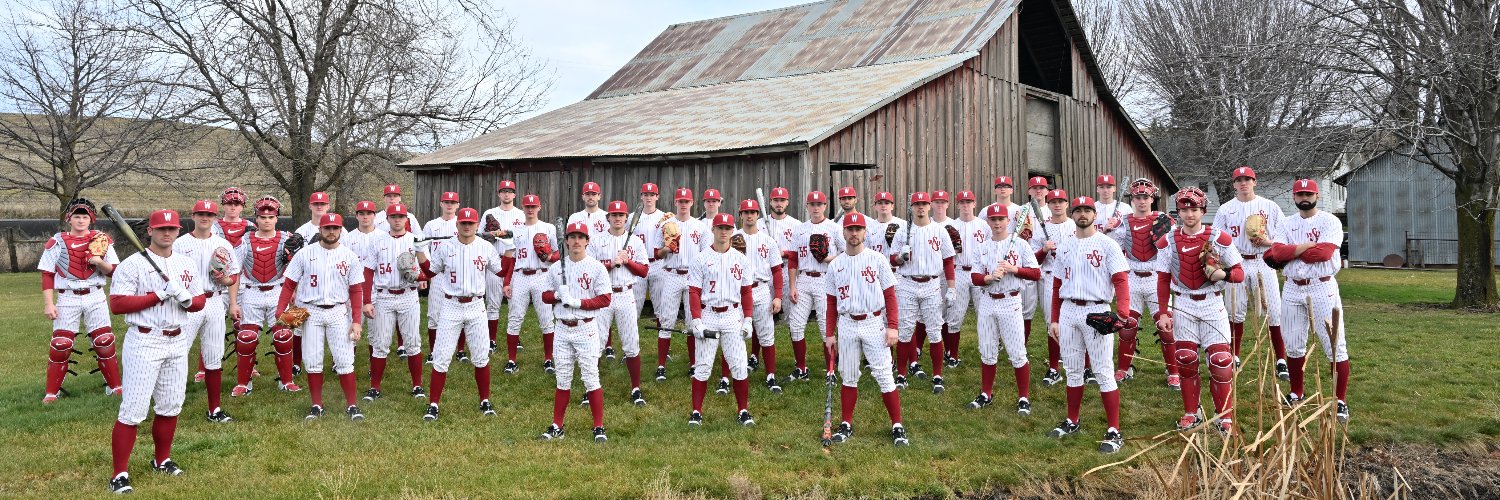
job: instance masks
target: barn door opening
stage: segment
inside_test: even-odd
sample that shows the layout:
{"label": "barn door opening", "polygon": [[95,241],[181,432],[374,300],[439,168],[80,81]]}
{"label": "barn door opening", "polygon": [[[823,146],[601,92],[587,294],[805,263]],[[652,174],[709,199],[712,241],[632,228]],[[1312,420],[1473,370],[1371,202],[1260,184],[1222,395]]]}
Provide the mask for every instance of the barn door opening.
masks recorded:
{"label": "barn door opening", "polygon": [[866,213],[872,205],[871,201],[879,187],[878,182],[883,178],[877,165],[873,164],[847,163],[830,163],[830,177],[827,193],[831,201],[828,216],[837,220],[845,211],[839,202],[838,197],[839,190],[844,187],[853,187],[857,195],[854,209],[862,213]]}

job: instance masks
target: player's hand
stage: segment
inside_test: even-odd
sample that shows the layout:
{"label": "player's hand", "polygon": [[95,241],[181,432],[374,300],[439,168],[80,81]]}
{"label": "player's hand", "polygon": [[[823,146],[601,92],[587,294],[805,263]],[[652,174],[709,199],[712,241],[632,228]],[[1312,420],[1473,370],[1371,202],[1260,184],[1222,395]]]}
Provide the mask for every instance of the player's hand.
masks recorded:
{"label": "player's hand", "polygon": [[891,347],[897,345],[898,341],[898,333],[896,329],[892,328],[886,328],[885,333],[885,340],[884,345],[887,347]]}
{"label": "player's hand", "polygon": [[178,282],[169,280],[164,287],[162,291],[165,295],[158,291],[158,296],[161,300],[165,300],[168,298],[174,298],[182,293],[186,293],[186,289]]}
{"label": "player's hand", "polygon": [[1049,252],[1055,252],[1058,244],[1054,241],[1049,240],[1044,243],[1044,248]]}
{"label": "player's hand", "polygon": [[415,250],[420,253],[425,254],[429,254],[432,242],[431,240],[416,240],[413,245]]}
{"label": "player's hand", "polygon": [[573,297],[569,296],[563,303],[566,307],[577,309],[581,309],[582,304],[580,299]]}
{"label": "player's hand", "polygon": [[1104,227],[1107,232],[1114,229],[1120,225],[1122,221],[1118,214],[1107,219],[1107,221]]}
{"label": "player's hand", "polygon": [[836,337],[828,336],[824,336],[824,346],[825,352],[835,352],[836,344]]}
{"label": "player's hand", "polygon": [[1158,329],[1161,331],[1170,333],[1173,329],[1173,319],[1171,315],[1163,315],[1159,316],[1155,323]]}
{"label": "player's hand", "polygon": [[705,330],[703,326],[701,321],[694,321],[691,330],[693,336],[699,339],[703,339]]}
{"label": "player's hand", "polygon": [[950,304],[956,302],[957,296],[957,292],[956,287],[947,287],[945,290],[945,302]]}
{"label": "player's hand", "polygon": [[86,260],[86,262],[94,266],[100,266],[106,264],[102,256],[98,256],[90,255]]}
{"label": "player's hand", "polygon": [[235,323],[239,323],[243,318],[242,311],[239,305],[231,302],[229,312],[231,317]]}
{"label": "player's hand", "polygon": [[623,265],[631,260],[629,252],[622,250],[618,251],[613,261],[616,267]]}
{"label": "player's hand", "polygon": [[997,271],[999,271],[999,277],[1003,277],[1005,274],[1009,273],[1013,274],[1019,271],[1018,267],[1008,262],[1001,262],[997,267]]}
{"label": "player's hand", "polygon": [[367,304],[362,307],[362,311],[365,317],[372,319],[375,317],[373,304]]}
{"label": "player's hand", "polygon": [[1126,330],[1135,329],[1139,326],[1138,314],[1133,312],[1133,311],[1121,316],[1121,328]]}
{"label": "player's hand", "polygon": [[747,318],[743,318],[740,329],[744,337],[744,338],[748,339],[753,333],[754,327],[754,322],[753,318]]}
{"label": "player's hand", "polygon": [[1060,328],[1059,323],[1055,322],[1051,322],[1048,327],[1048,333],[1049,337],[1056,341],[1060,341],[1059,336]]}
{"label": "player's hand", "polygon": [[44,314],[49,320],[53,320],[55,321],[58,317],[58,311],[55,305],[51,304],[44,304]]}
{"label": "player's hand", "polygon": [[771,304],[771,313],[774,314],[780,313],[782,309],[782,299],[778,298],[773,298]]}
{"label": "player's hand", "polygon": [[183,289],[179,284],[178,289],[174,295],[175,299],[184,304],[189,304],[194,296],[191,292],[184,288]]}
{"label": "player's hand", "polygon": [[794,305],[798,303],[798,291],[797,287],[794,282],[790,287],[791,301]]}
{"label": "player's hand", "polygon": [[361,323],[355,323],[351,322],[349,329],[348,337],[351,342],[356,342],[360,339],[361,335],[362,327]]}
{"label": "player's hand", "polygon": [[1228,274],[1223,268],[1217,269],[1208,276],[1208,280],[1215,282],[1222,281],[1227,279]]}
{"label": "player's hand", "polygon": [[512,286],[508,285],[504,285],[502,290],[503,294],[506,298],[510,298],[512,294]]}

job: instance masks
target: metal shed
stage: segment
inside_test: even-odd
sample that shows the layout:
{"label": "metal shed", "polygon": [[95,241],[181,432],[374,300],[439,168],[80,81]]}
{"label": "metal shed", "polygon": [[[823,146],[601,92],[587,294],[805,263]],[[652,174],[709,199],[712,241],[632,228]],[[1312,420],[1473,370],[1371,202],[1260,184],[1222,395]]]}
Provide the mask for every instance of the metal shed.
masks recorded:
{"label": "metal shed", "polygon": [[[1379,155],[1333,181],[1346,187],[1346,229],[1349,245],[1349,261],[1357,263],[1381,264],[1388,256],[1399,256],[1409,266],[1451,266],[1457,264],[1457,236],[1453,181],[1426,162],[1435,161],[1448,165],[1452,160],[1448,154],[1437,154],[1430,160],[1409,145]],[[1500,260],[1500,249],[1495,257]]]}

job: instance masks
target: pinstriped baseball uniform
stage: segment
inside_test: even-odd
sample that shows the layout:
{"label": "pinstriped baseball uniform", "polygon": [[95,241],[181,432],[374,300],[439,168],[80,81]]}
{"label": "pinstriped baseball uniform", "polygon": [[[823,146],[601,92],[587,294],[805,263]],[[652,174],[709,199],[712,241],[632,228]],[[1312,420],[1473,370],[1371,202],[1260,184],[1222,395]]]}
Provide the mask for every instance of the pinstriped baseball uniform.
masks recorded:
{"label": "pinstriped baseball uniform", "polygon": [[[429,268],[435,275],[430,281],[435,289],[432,293],[444,296],[444,310],[439,320],[436,342],[432,347],[434,371],[446,373],[456,348],[461,331],[485,332],[487,322],[484,300],[488,283],[487,276],[502,271],[500,259],[492,244],[477,237],[466,244],[455,238],[436,248],[429,258]],[[477,369],[486,367],[489,361],[489,343],[486,335],[469,335],[465,337],[472,365]]]}
{"label": "pinstriped baseball uniform", "polygon": [[[1332,361],[1341,362],[1349,359],[1346,341],[1347,337],[1342,314],[1335,327],[1339,332],[1336,350],[1330,343],[1328,327],[1333,309],[1343,309],[1339,285],[1334,277],[1342,266],[1336,250],[1331,259],[1310,263],[1296,258],[1287,263],[1283,270],[1287,279],[1282,297],[1282,313],[1285,320],[1283,331],[1288,357],[1300,358],[1307,355],[1309,315],[1311,309],[1313,325],[1325,355]],[[1303,218],[1300,212],[1281,220],[1279,237],[1272,239],[1290,245],[1296,245],[1306,242],[1342,244],[1344,230],[1335,215],[1320,210],[1310,218]],[[1306,285],[1299,285],[1294,280],[1306,280]]]}
{"label": "pinstriped baseball uniform", "polygon": [[1103,200],[1096,200],[1094,206],[1096,213],[1095,227],[1097,231],[1104,232],[1107,234],[1114,231],[1106,231],[1105,227],[1108,223],[1110,218],[1117,216],[1121,219],[1120,226],[1116,226],[1116,230],[1123,226],[1124,222],[1124,218],[1132,213],[1132,209],[1129,205],[1118,200],[1105,201]]}
{"label": "pinstriped baseball uniform", "polygon": [[898,217],[893,216],[889,222],[881,222],[877,219],[866,218],[868,225],[865,242],[866,248],[888,257],[899,252],[899,246],[895,245],[895,237],[892,238],[891,242],[887,242],[886,237],[887,227],[894,224],[897,228],[897,238],[907,225],[907,221]]}
{"label": "pinstriped baseball uniform", "polygon": [[[1114,296],[1111,278],[1113,274],[1128,272],[1128,266],[1117,242],[1098,232],[1086,238],[1071,237],[1062,239],[1058,246],[1053,279],[1060,281],[1059,296],[1063,299],[1058,318],[1060,355],[1068,387],[1080,387],[1084,384],[1085,354],[1091,359],[1095,372],[1107,374],[1114,374],[1113,337],[1101,335],[1085,322],[1086,314],[1110,311],[1110,303]],[[1113,376],[1105,376],[1098,379],[1100,393],[1114,391],[1117,387]],[[1073,301],[1086,301],[1092,304],[1081,305]]]}
{"label": "pinstriped baseball uniform", "polygon": [[[657,285],[655,284],[662,276],[663,261],[657,259],[652,255],[648,243],[646,255],[649,268],[647,276],[634,286],[633,291],[637,317],[638,319],[643,309],[647,296],[648,290],[654,290]],[[632,213],[625,226],[630,229],[632,222],[635,226],[633,235],[641,239],[643,243],[649,242],[651,234],[663,218],[669,216],[666,212],[658,210],[648,213]],[[638,222],[634,221],[639,218]]]}
{"label": "pinstriped baseball uniform", "polygon": [[[884,289],[895,286],[897,281],[886,256],[867,248],[854,255],[841,253],[830,266],[828,292],[821,300],[826,303],[829,298],[833,299],[839,316],[836,340],[839,377],[844,387],[856,387],[860,376],[860,358],[862,354],[881,393],[888,393],[896,389],[890,348],[885,345],[889,311],[884,296]],[[898,321],[902,320],[901,308],[897,306]],[[864,315],[864,319],[854,320],[852,315]]]}
{"label": "pinstriped baseball uniform", "polygon": [[[1225,305],[1218,295],[1230,284],[1226,281],[1195,283],[1196,289],[1184,281],[1183,264],[1180,252],[1191,254],[1201,252],[1202,242],[1196,239],[1190,240],[1186,238],[1203,238],[1214,246],[1221,258],[1220,265],[1226,270],[1244,261],[1230,243],[1229,234],[1216,228],[1205,227],[1197,233],[1188,236],[1180,226],[1157,241],[1158,250],[1154,271],[1172,274],[1170,292],[1173,297],[1173,338],[1180,342],[1192,342],[1204,347],[1215,344],[1228,344],[1231,338]],[[1202,296],[1202,300],[1194,300],[1193,295]],[[1202,231],[1210,231],[1209,235],[1202,235]],[[1136,308],[1132,297],[1132,310]],[[1194,262],[1201,269],[1202,263]]]}
{"label": "pinstriped baseball uniform", "polygon": [[[1046,219],[1050,218],[1050,212],[1045,203],[1039,200],[1034,204],[1029,200],[1013,210],[1010,219],[1012,226],[1011,234],[1022,236],[1021,231],[1026,228],[1020,225],[1023,220],[1029,219],[1030,228],[1033,233],[1028,241],[1035,252],[1038,242],[1035,235],[1042,232],[1041,228]],[[1049,290],[1051,277],[1047,275],[1044,268],[1043,278],[1034,283],[1030,283],[1023,287],[1022,298],[1022,306],[1024,319],[1030,322],[1034,317],[1044,290]],[[1042,304],[1045,318],[1050,305]]]}
{"label": "pinstriped baseball uniform", "polygon": [[[847,250],[846,242],[842,236],[842,230],[838,223],[830,219],[825,219],[815,224],[810,220],[799,225],[793,232],[793,242],[797,258],[798,275],[796,279],[797,292],[788,317],[791,340],[795,342],[804,340],[807,321],[811,313],[816,309],[820,333],[826,335],[827,302],[819,299],[827,295],[826,277],[820,275],[828,270],[828,264],[815,260],[809,249],[811,234],[824,234],[828,240],[828,251],[830,255],[842,254]],[[816,273],[821,276],[815,276],[809,273]]]}
{"label": "pinstriped baseball uniform", "polygon": [[[1019,235],[1017,226],[1023,215],[1029,214],[1033,216],[1030,212],[1029,205],[1021,205],[1011,202],[997,202],[984,207],[980,207],[976,213],[981,216],[977,218],[983,219],[982,214],[988,213],[989,207],[997,204],[1005,206],[1009,215],[1007,222],[1008,234]],[[1044,211],[1046,207],[1042,207]],[[1044,214],[1043,218],[1047,217]],[[987,233],[986,238],[989,238]]]}
{"label": "pinstriped baseball uniform", "polygon": [[[512,231],[512,238],[497,238],[494,243],[497,254],[503,257],[509,252],[513,252],[515,245],[514,232],[525,223],[525,212],[516,206],[508,210],[499,207],[495,207],[485,211],[480,218],[480,230],[482,231],[491,216],[499,223],[502,230]],[[488,320],[499,320],[501,311],[501,305],[504,300],[503,287],[503,277],[490,275],[486,298],[486,312]]]}
{"label": "pinstriped baseball uniform", "polygon": [[[1013,273],[1007,273],[1002,279],[985,286],[974,286],[977,297],[977,330],[978,350],[983,364],[994,365],[998,362],[999,347],[1003,345],[1013,368],[1020,368],[1028,363],[1024,332],[1024,322],[1021,299],[1018,293],[1033,280],[1022,279]],[[1004,240],[987,239],[978,246],[978,253],[973,259],[974,267],[969,274],[987,275],[997,270],[1002,261],[1019,268],[1035,268],[1039,267],[1030,244],[1016,235],[1008,235]],[[966,275],[959,278],[973,283],[971,277]]]}
{"label": "pinstriped baseball uniform", "polygon": [[173,243],[173,253],[191,259],[196,267],[194,275],[203,277],[202,287],[208,296],[204,310],[193,315],[184,326],[184,334],[197,337],[205,369],[216,370],[221,369],[225,346],[227,299],[227,287],[216,283],[211,276],[213,254],[221,249],[230,255],[224,274],[232,276],[240,273],[240,262],[234,258],[234,250],[228,241],[221,237],[211,235],[205,239],[198,238],[191,233],[180,235]]}
{"label": "pinstriped baseball uniform", "polygon": [[[175,416],[181,413],[188,375],[188,356],[194,336],[181,334],[181,329],[195,316],[203,312],[190,313],[173,299],[169,298],[144,310],[126,314],[125,321],[129,327],[122,352],[123,394],[117,418],[122,424],[137,425],[146,419],[148,409],[154,400],[154,413],[163,416]],[[141,295],[165,289],[166,283],[146,259],[150,256],[167,275],[195,296],[203,291],[197,265],[188,257],[175,253],[165,259],[147,250],[128,257],[114,270],[111,294],[123,296]],[[174,331],[179,332],[170,337],[163,335]]]}
{"label": "pinstriped baseball uniform", "polygon": [[962,240],[963,251],[955,254],[955,269],[957,293],[955,301],[947,305],[945,320],[950,332],[957,332],[962,326],[971,302],[977,304],[980,297],[979,292],[973,285],[968,275],[972,272],[980,253],[979,247],[991,238],[991,231],[985,218],[975,217],[970,220],[954,219],[951,224],[959,233]]}
{"label": "pinstriped baseball uniform", "polygon": [[[556,324],[553,352],[556,386],[560,390],[570,390],[575,362],[586,393],[601,388],[599,376],[599,359],[602,353],[601,331],[595,318],[600,315],[608,315],[609,311],[574,309],[562,304],[547,306],[552,308]],[[565,285],[569,294],[580,301],[613,293],[610,275],[601,262],[586,254],[581,261],[573,261],[569,257],[564,270],[561,261],[552,263],[547,270],[545,287],[549,290],[562,290]]]}
{"label": "pinstriped baseball uniform", "polygon": [[754,301],[752,312],[755,331],[759,345],[763,347],[773,346],[775,339],[774,315],[771,311],[772,301],[775,294],[771,289],[774,282],[772,278],[773,267],[784,265],[779,245],[775,238],[762,229],[753,234],[736,231],[746,239],[747,257],[753,282],[752,296]]}
{"label": "pinstriped baseball uniform", "polygon": [[274,316],[282,282],[284,265],[281,261],[285,241],[292,233],[277,230],[271,237],[261,238],[254,232],[247,234],[236,248],[237,260],[241,269],[239,298],[242,316],[241,325],[251,324],[266,327],[273,325],[277,321]]}
{"label": "pinstriped baseball uniform", "polygon": [[[1044,219],[1039,221],[1038,229],[1034,231],[1030,243],[1034,251],[1041,251],[1046,241],[1056,241],[1059,251],[1064,241],[1075,239],[1076,224],[1071,220],[1065,218],[1062,222],[1054,223]],[[1050,322],[1056,322],[1051,316],[1050,306],[1052,299],[1051,280],[1057,276],[1057,251],[1044,255],[1039,261],[1042,272],[1041,286],[1037,298],[1043,312],[1044,321]],[[1031,311],[1023,311],[1027,313],[1026,320],[1032,320]],[[1044,232],[1041,227],[1047,228]]]}
{"label": "pinstriped baseball uniform", "polygon": [[571,214],[565,224],[571,224],[577,222],[584,222],[589,228],[591,240],[599,234],[607,232],[609,225],[607,218],[607,211],[600,207],[596,207],[595,211],[591,212],[586,209]]}
{"label": "pinstriped baseball uniform", "polygon": [[[639,310],[635,300],[635,288],[645,286],[638,282],[642,279],[631,273],[622,262],[608,270],[610,285],[611,301],[608,309],[594,312],[598,322],[598,330],[606,334],[612,325],[616,327],[620,334],[622,349],[626,358],[639,356]],[[637,236],[627,233],[617,236],[606,230],[595,236],[591,236],[588,248],[588,256],[599,261],[614,261],[618,253],[623,250],[627,252],[630,261],[644,265],[648,265],[647,250],[643,241]],[[587,297],[574,296],[581,299]]]}
{"label": "pinstriped baseball uniform", "polygon": [[[428,238],[432,238],[448,236],[456,236],[456,215],[450,219],[436,218],[429,221],[422,227],[422,233]],[[447,302],[443,294],[429,293],[428,297],[427,324],[429,329],[435,329],[441,322],[441,315],[444,311]],[[429,252],[436,253],[437,249],[453,240],[434,240],[429,248]]]}
{"label": "pinstriped baseball uniform", "polygon": [[[99,231],[92,230],[79,237],[69,236],[65,233],[57,233],[47,241],[37,267],[40,272],[54,274],[54,286],[58,316],[53,322],[53,332],[86,333],[110,327],[110,313],[103,288],[107,278],[86,261],[92,255],[88,250],[89,243]],[[118,265],[120,261],[112,244],[103,257],[106,263]],[[88,291],[83,295],[77,294],[82,291]]]}
{"label": "pinstriped baseball uniform", "polygon": [[342,375],[354,373],[354,342],[348,334],[354,306],[349,303],[349,286],[364,283],[363,267],[359,257],[342,244],[330,250],[317,243],[301,249],[288,264],[285,271],[285,278],[298,283],[295,292],[295,303],[306,304],[310,316],[303,324],[303,359],[305,371],[315,374],[323,372],[325,338],[333,362],[335,374]]}
{"label": "pinstriped baseball uniform", "polygon": [[364,267],[373,271],[369,300],[374,309],[374,317],[369,319],[368,340],[373,358],[386,358],[390,351],[390,345],[397,330],[401,335],[400,344],[407,356],[415,356],[421,353],[421,342],[420,327],[421,313],[417,290],[418,281],[404,279],[396,261],[402,253],[415,252],[414,246],[415,234],[408,232],[399,237],[394,237],[387,233],[381,233],[372,238],[360,260]]}
{"label": "pinstriped baseball uniform", "polygon": [[519,336],[528,308],[535,306],[540,328],[543,334],[554,333],[553,309],[542,302],[541,294],[549,289],[545,273],[548,263],[544,260],[548,256],[538,256],[533,245],[533,240],[536,234],[544,234],[553,250],[559,250],[555,225],[539,221],[531,225],[524,224],[515,230],[514,247],[515,266],[510,283],[512,289],[508,309],[506,332],[508,336]]}
{"label": "pinstriped baseball uniform", "polygon": [[[658,284],[658,288],[651,291],[653,306],[660,325],[669,328],[676,323],[682,308],[687,304],[689,282],[687,281],[689,269],[699,253],[708,245],[711,235],[707,226],[697,219],[690,218],[682,220],[674,216],[663,220],[663,224],[670,222],[676,223],[680,232],[679,249],[677,253],[668,252],[661,260],[663,264],[663,277]],[[654,250],[664,248],[664,242],[661,229],[659,228],[651,234],[652,240],[646,243]],[[665,339],[671,337],[670,332],[659,332],[659,338]]]}
{"label": "pinstriped baseball uniform", "polygon": [[[910,259],[894,270],[898,280],[896,289],[900,312],[898,334],[900,342],[911,342],[916,323],[925,323],[934,332],[935,327],[944,323],[945,305],[943,301],[945,292],[943,260],[955,255],[951,240],[943,223],[929,222],[925,225],[912,224],[909,237],[905,231],[897,234],[895,248],[902,249],[910,244]],[[928,336],[931,343],[941,343],[942,337],[936,334]]]}
{"label": "pinstriped baseball uniform", "polygon": [[[1244,323],[1247,314],[1249,301],[1264,282],[1263,292],[1268,305],[1282,302],[1276,270],[1270,268],[1260,257],[1270,246],[1258,246],[1250,241],[1244,227],[1246,219],[1254,213],[1266,217],[1267,239],[1276,240],[1278,234],[1283,234],[1280,226],[1287,220],[1278,204],[1258,195],[1249,202],[1243,202],[1236,198],[1222,204],[1216,212],[1212,226],[1228,232],[1233,238],[1235,250],[1243,255],[1254,256],[1244,261],[1245,279],[1243,283],[1230,284],[1225,297],[1230,323]],[[1276,307],[1268,307],[1265,312],[1268,316],[1267,325],[1278,327],[1282,325],[1282,311]]]}
{"label": "pinstriped baseball uniform", "polygon": [[[787,252],[793,252],[797,250],[794,238],[795,229],[803,223],[788,213],[781,219],[774,218],[769,206],[762,207],[766,216],[760,220],[765,226],[767,232],[778,244],[782,252],[784,261]],[[789,312],[790,286],[795,276],[790,276],[790,268],[784,265],[782,270],[783,278],[783,312]]]}
{"label": "pinstriped baseball uniform", "polygon": [[696,255],[686,280],[689,286],[699,288],[703,308],[699,322],[705,331],[719,331],[718,338],[700,338],[695,342],[696,352],[692,378],[700,382],[708,380],[716,353],[721,351],[725,362],[729,365],[730,376],[734,381],[746,380],[748,376],[746,341],[741,330],[745,308],[742,302],[741,287],[753,285],[754,279],[750,261],[745,255],[731,247],[720,253],[710,246]]}

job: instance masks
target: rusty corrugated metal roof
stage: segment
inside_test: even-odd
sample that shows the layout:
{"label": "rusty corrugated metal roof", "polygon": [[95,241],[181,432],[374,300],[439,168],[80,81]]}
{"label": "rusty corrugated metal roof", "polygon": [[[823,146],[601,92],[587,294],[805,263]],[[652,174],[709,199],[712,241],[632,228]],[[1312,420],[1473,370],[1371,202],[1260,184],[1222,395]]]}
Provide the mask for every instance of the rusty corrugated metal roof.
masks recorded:
{"label": "rusty corrugated metal roof", "polygon": [[405,162],[404,167],[523,159],[663,155],[743,149],[777,145],[815,142],[909,91],[948,72],[976,55],[978,51],[799,75],[749,80],[585,100]]}
{"label": "rusty corrugated metal roof", "polygon": [[979,50],[1008,18],[1020,0],[831,0],[803,5],[670,26],[636,56],[590,95],[591,99],[736,81],[805,74],[934,57]]}

